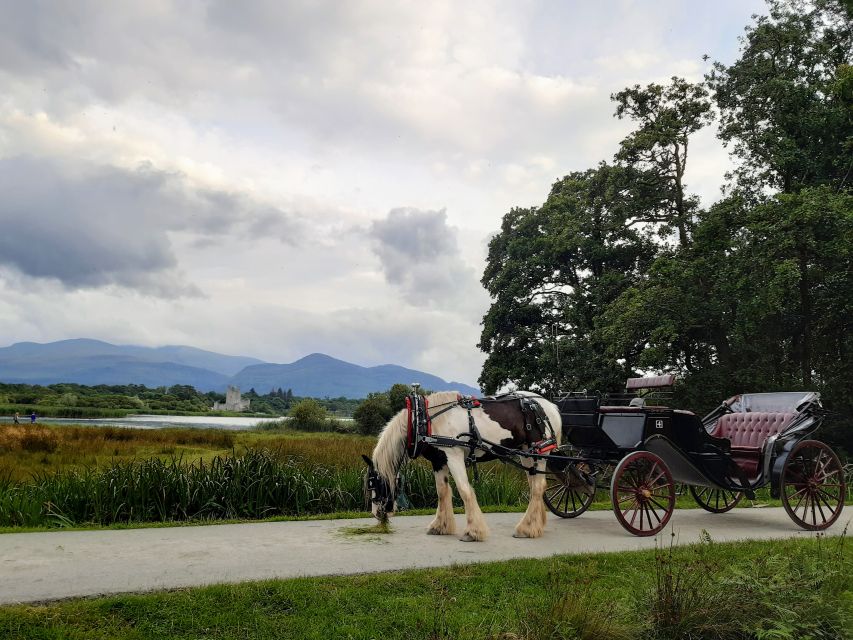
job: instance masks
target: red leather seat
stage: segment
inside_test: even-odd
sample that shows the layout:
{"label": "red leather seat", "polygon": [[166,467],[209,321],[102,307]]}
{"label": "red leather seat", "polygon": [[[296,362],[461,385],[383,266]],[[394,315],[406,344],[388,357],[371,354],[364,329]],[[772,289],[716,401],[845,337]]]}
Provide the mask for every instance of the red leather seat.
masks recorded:
{"label": "red leather seat", "polygon": [[790,425],[796,414],[792,413],[747,412],[723,414],[718,420],[711,434],[716,437],[729,439],[731,443],[731,451],[733,459],[746,473],[748,477],[753,478],[757,477],[761,451],[765,442],[770,436],[778,434]]}

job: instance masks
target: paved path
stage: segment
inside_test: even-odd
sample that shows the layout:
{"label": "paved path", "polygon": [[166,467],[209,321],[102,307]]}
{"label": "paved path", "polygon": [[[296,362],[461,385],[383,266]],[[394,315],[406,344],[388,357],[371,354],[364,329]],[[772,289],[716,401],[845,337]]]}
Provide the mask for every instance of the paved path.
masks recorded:
{"label": "paved path", "polygon": [[[347,536],[345,528],[374,524],[371,519],[264,523],[101,531],[75,531],[0,535],[0,604],[21,603],[93,595],[143,591],[252,580],[317,575],[348,574],[499,560],[521,557],[538,558],[561,554],[653,548],[655,539],[632,537],[619,526],[611,512],[598,510],[569,521],[552,517],[542,539],[518,540],[510,536],[521,514],[486,514],[493,535],[484,543],[463,543],[454,537],[425,535],[429,516],[409,516],[392,519],[394,533],[380,536]],[[676,511],[665,534],[675,531],[681,544],[697,542],[703,528],[717,541],[756,538],[764,539],[814,535],[796,528],[781,508],[747,508],[716,516],[697,509]],[[846,513],[827,533],[839,535],[851,517]],[[463,516],[457,515],[457,526],[464,525]]]}

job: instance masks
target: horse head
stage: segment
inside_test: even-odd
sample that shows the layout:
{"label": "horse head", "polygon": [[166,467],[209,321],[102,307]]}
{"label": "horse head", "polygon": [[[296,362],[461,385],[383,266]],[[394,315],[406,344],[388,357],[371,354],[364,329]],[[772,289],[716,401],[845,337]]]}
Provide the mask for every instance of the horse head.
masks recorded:
{"label": "horse head", "polygon": [[361,455],[367,466],[365,482],[365,496],[370,503],[373,516],[382,521],[395,512],[398,480],[392,483],[377,471],[373,461],[367,455]]}

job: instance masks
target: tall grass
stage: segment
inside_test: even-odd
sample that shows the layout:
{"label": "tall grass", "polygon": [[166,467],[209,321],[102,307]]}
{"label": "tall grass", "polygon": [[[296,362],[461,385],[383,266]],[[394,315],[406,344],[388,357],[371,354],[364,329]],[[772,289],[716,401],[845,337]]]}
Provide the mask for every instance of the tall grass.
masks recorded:
{"label": "tall grass", "polygon": [[[324,466],[303,458],[279,455],[266,449],[250,449],[243,455],[233,454],[191,462],[178,457],[117,462],[106,468],[75,469],[39,474],[25,482],[15,482],[8,478],[0,480],[0,526],[63,526],[93,523],[104,525],[116,523],[180,521],[203,519],[255,519],[281,515],[292,516],[362,510],[364,506],[363,487],[363,468],[359,466]],[[404,473],[407,496],[412,508],[428,508],[436,504],[432,469],[420,464],[407,465]],[[481,495],[511,501],[500,504],[520,504],[527,500],[521,484],[515,489],[498,470],[485,470],[476,486]]]}

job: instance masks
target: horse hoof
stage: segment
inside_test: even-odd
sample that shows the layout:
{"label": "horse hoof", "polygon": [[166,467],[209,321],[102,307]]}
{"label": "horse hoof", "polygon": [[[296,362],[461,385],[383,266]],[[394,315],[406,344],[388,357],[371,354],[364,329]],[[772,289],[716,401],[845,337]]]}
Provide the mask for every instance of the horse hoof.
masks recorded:
{"label": "horse hoof", "polygon": [[468,533],[466,533],[458,540],[465,542],[474,542],[478,540],[472,536]]}
{"label": "horse hoof", "polygon": [[517,532],[515,532],[514,534],[513,532],[513,537],[519,539],[525,539],[531,537],[526,534],[521,534]]}
{"label": "horse hoof", "polygon": [[443,535],[443,533],[440,529],[436,528],[429,528],[427,532],[428,535]]}

